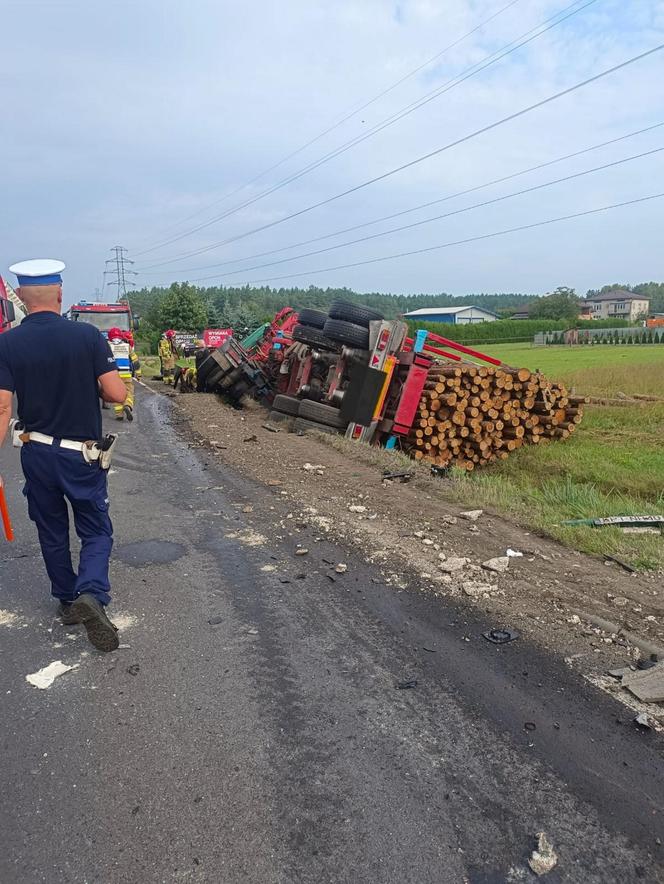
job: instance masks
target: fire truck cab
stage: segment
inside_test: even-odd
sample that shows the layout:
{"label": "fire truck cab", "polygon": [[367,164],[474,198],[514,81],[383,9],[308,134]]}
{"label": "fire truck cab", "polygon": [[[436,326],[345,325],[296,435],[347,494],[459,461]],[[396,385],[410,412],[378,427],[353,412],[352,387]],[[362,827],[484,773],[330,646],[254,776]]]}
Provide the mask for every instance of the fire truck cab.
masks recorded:
{"label": "fire truck cab", "polygon": [[90,302],[82,300],[73,305],[65,314],[70,321],[86,322],[95,325],[106,337],[110,329],[115,327],[123,331],[131,331],[135,328],[129,304],[125,302],[110,303]]}

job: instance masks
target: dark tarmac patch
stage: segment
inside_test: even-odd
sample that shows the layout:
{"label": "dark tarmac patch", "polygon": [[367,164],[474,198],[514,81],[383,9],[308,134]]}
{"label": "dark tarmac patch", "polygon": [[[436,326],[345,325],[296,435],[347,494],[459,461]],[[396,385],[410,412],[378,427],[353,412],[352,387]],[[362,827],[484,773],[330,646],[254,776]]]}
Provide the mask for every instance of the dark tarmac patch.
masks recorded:
{"label": "dark tarmac patch", "polygon": [[185,554],[186,548],[183,544],[155,539],[126,544],[119,547],[114,551],[114,557],[131,566],[138,568],[158,564],[168,564],[177,560]]}

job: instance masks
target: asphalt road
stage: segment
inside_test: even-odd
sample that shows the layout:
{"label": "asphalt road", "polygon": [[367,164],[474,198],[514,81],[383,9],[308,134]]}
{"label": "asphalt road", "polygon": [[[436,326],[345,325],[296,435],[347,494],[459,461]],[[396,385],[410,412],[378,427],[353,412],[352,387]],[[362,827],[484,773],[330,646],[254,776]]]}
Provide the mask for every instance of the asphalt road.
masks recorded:
{"label": "asphalt road", "polygon": [[[169,423],[169,400],[141,389],[137,420],[123,435],[110,483],[116,538],[112,615],[123,625],[120,650],[108,656],[93,651],[77,626],[67,629],[56,619],[32,526],[20,493],[18,456],[9,448],[0,457],[18,537],[12,546],[0,542],[0,630],[0,883],[114,882],[344,882],[453,884],[536,880],[526,865],[537,832],[545,831],[559,856],[547,882],[663,882],[664,776],[662,741],[655,733],[637,731],[630,712],[523,639],[499,648],[480,637],[487,624],[463,609],[411,589],[396,590],[354,552],[318,538],[314,528],[287,518],[288,506],[276,488],[265,489],[210,463],[203,449],[190,449]],[[78,665],[43,691],[29,685],[25,677],[55,660]],[[417,687],[400,690],[397,683],[416,678]],[[349,565],[343,576],[332,569],[339,561]],[[298,543],[310,550],[307,556],[294,556]]]}

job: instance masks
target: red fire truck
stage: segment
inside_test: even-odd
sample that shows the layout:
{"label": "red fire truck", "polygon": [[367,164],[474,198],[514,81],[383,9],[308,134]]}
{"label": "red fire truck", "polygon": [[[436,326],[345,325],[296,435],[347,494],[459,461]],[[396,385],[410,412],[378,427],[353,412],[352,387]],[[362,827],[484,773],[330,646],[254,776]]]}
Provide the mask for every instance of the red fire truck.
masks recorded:
{"label": "red fire truck", "polygon": [[22,305],[11,286],[0,276],[0,334],[19,324],[26,315]]}
{"label": "red fire truck", "polygon": [[65,316],[72,321],[85,322],[95,325],[103,334],[107,335],[109,330],[114,327],[124,331],[133,331],[135,327],[129,304],[125,301],[110,303],[90,302],[81,300],[68,309]]}

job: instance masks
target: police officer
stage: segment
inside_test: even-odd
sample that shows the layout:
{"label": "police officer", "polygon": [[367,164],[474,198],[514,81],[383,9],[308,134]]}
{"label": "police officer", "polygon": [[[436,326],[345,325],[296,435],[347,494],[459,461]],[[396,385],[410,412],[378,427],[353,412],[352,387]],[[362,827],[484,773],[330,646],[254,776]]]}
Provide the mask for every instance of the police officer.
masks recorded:
{"label": "police officer", "polygon": [[[126,392],[108,344],[100,332],[91,324],[70,322],[61,317],[63,263],[45,258],[15,264],[9,269],[18,276],[18,293],[29,314],[18,327],[0,336],[0,446],[5,440],[12,409],[12,394],[17,396],[22,466],[26,481],[24,489],[30,518],[35,522],[53,596],[60,602],[59,612],[65,624],[82,623],[92,644],[102,652],[118,648],[118,633],[104,611],[110,600],[109,561],[112,545],[112,526],[108,511],[107,471],[102,466],[99,447],[90,444],[102,440],[100,397],[106,402],[124,404]],[[78,574],[73,570],[70,550],[67,500],[71,506],[81,546]]]}

